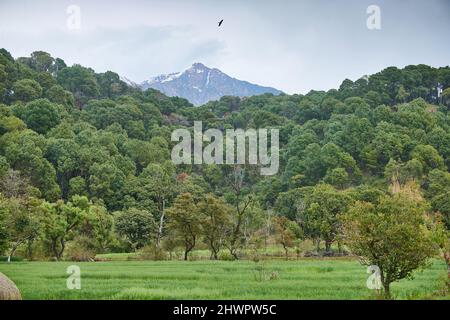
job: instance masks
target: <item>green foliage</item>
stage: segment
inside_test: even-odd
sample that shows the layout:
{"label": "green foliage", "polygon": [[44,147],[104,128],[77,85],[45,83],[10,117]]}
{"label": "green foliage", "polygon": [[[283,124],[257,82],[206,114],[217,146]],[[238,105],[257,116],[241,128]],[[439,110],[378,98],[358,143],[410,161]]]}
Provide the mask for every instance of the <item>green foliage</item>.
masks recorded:
{"label": "green foliage", "polygon": [[425,172],[429,172],[430,170],[437,169],[445,169],[443,157],[439,155],[436,149],[429,145],[417,145],[412,152],[411,158],[418,160],[421,164]]}
{"label": "green foliage", "polygon": [[131,208],[125,211],[115,213],[115,229],[118,234],[126,238],[133,250],[136,250],[150,243],[155,236],[156,232],[156,223],[150,211]]}
{"label": "green foliage", "polygon": [[89,99],[94,98],[99,96],[100,89],[92,69],[85,68],[79,65],[75,65],[73,66],[64,68],[57,73],[57,80],[60,85],[67,90],[73,93],[75,98],[76,105],[79,107],[83,106]]}
{"label": "green foliage", "polygon": [[199,209],[195,203],[191,194],[187,193],[183,193],[177,197],[172,207],[167,210],[168,222],[168,229],[172,231],[179,240],[183,243],[185,252],[184,255],[184,260],[188,260],[188,255],[194,248],[200,235],[201,230],[202,230],[200,217],[199,213]]}
{"label": "green foliage", "polygon": [[386,297],[390,298],[390,283],[412,276],[415,269],[424,267],[435,251],[430,234],[426,227],[425,220],[425,209],[423,201],[406,193],[399,193],[392,196],[383,196],[377,205],[365,202],[356,202],[342,218],[343,224],[343,237],[354,253],[360,256],[365,265],[375,265],[380,268],[381,279]]}
{"label": "green foliage", "polygon": [[45,242],[48,250],[58,260],[62,259],[64,251],[66,246],[66,242],[71,238],[77,229],[88,217],[89,207],[91,205],[86,197],[74,196],[70,202],[65,203],[61,200],[54,203],[44,202],[41,208],[42,211],[40,215],[41,217]]}
{"label": "green foliage", "polygon": [[301,231],[298,225],[294,222],[283,216],[275,216],[274,219],[274,225],[276,237],[276,241],[282,245],[285,251],[286,261],[288,258],[288,248],[294,247],[296,238],[300,235]]}
{"label": "green foliage", "polygon": [[53,104],[46,99],[33,100],[35,101],[30,102],[24,106],[22,105],[15,105],[13,108],[15,115],[20,118],[26,123],[27,127],[38,133],[45,134],[51,129],[56,126],[60,123],[62,118],[65,114],[64,110],[58,105]]}
{"label": "green foliage", "polygon": [[[145,91],[127,86],[115,72],[98,73],[80,65],[67,66],[64,61],[41,51],[33,52],[30,57],[14,59],[6,50],[0,49],[0,185],[2,194],[7,202],[30,203],[30,199],[46,199],[40,207],[39,233],[31,247],[45,247],[47,256],[63,259],[66,245],[73,257],[86,253],[131,250],[147,245],[158,254],[166,250],[172,255],[180,246],[184,247],[186,257],[195,246],[210,249],[212,258],[224,256],[220,249],[229,249],[232,259],[238,259],[240,251],[260,249],[273,239],[290,250],[294,236],[325,243],[326,249],[339,240],[340,224],[338,218],[352,201],[366,201],[377,207],[392,182],[403,185],[412,180],[419,182],[432,211],[439,212],[448,228],[450,180],[448,171],[450,164],[450,124],[448,114],[449,68],[434,68],[423,65],[384,69],[378,73],[355,81],[345,80],[339,88],[326,91],[312,91],[305,95],[263,95],[244,98],[228,96],[196,108],[185,99],[166,96],[153,88]],[[173,165],[170,160],[171,132],[178,128],[190,128],[193,121],[202,121],[204,128],[277,128],[280,133],[280,171],[272,177],[260,176],[257,166]],[[12,248],[12,238],[0,229],[0,248]],[[436,87],[439,81],[446,89],[441,101],[437,100]],[[132,219],[145,224],[135,238]],[[28,250],[28,244],[21,244],[16,252],[21,254]],[[10,219],[11,213],[3,210],[3,219]],[[272,225],[272,216],[281,217]],[[76,252],[76,243],[84,250]],[[115,218],[110,214],[119,211]]]}
{"label": "green foliage", "polygon": [[21,79],[23,80],[19,80],[15,83],[13,87],[14,95],[15,100],[25,102],[27,102],[40,98],[42,94],[42,88],[39,84],[39,83],[31,79]]}
{"label": "green foliage", "polygon": [[200,223],[202,227],[202,232],[205,241],[211,251],[211,257],[217,260],[221,248],[226,239],[226,234],[231,223],[230,219],[231,217],[231,207],[225,203],[223,199],[216,198],[213,194],[208,194],[198,205],[198,209],[200,213],[201,217]]}
{"label": "green foliage", "polygon": [[54,85],[47,91],[46,96],[51,102],[62,105],[68,109],[75,107],[75,102],[73,94],[69,91],[65,90],[62,86],[58,85]]}
{"label": "green foliage", "polygon": [[325,241],[326,250],[328,253],[331,249],[331,245],[337,238],[340,225],[339,220],[339,215],[344,214],[351,199],[350,197],[343,192],[339,191],[328,185],[324,184],[320,184],[314,187],[306,189],[303,200],[303,207],[299,213],[302,226],[306,236],[310,237],[317,240],[321,239]]}

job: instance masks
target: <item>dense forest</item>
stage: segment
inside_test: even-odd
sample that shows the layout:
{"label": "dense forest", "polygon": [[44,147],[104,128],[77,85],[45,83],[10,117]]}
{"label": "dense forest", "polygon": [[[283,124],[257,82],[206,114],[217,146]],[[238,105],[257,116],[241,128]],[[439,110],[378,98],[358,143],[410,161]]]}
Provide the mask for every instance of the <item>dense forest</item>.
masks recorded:
{"label": "dense forest", "polygon": [[[410,263],[416,269],[430,254],[427,235],[433,230],[445,237],[450,224],[450,67],[436,68],[424,65],[408,66],[402,69],[391,67],[356,81],[344,80],[339,88],[326,91],[312,91],[305,95],[267,94],[245,98],[225,97],[196,108],[185,99],[167,96],[153,89],[144,91],[129,86],[114,72],[99,73],[80,65],[67,66],[63,60],[41,51],[33,52],[30,57],[13,58],[7,50],[0,49],[0,252],[8,256],[18,255],[30,259],[83,259],[99,253],[145,250],[156,259],[165,259],[180,247],[186,260],[193,249],[200,247],[210,249],[212,259],[238,259],[270,243],[279,243],[287,254],[308,238],[316,248],[307,254],[327,255],[344,254],[349,250],[361,256],[370,256],[371,245],[377,241],[395,251],[395,235],[411,241],[417,260]],[[169,158],[172,150],[171,132],[177,128],[191,128],[194,121],[203,121],[203,128],[277,128],[280,133],[280,168],[278,174],[270,177],[261,176],[256,165],[173,165]],[[364,235],[364,225],[374,233]]]}

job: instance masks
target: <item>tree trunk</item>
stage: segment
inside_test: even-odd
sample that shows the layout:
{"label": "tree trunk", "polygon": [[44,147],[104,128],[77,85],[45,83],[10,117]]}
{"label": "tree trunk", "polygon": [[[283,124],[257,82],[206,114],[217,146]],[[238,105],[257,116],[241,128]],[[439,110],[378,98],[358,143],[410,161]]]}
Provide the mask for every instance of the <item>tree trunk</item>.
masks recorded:
{"label": "tree trunk", "polygon": [[57,254],[57,260],[60,261],[63,255],[63,253],[65,249],[65,243],[64,239],[62,239],[60,240],[61,248]]}
{"label": "tree trunk", "polygon": [[218,260],[218,249],[215,249],[213,246],[211,249],[211,260]]}
{"label": "tree trunk", "polygon": [[316,247],[316,251],[319,252],[320,250],[320,241],[321,243],[320,239],[315,239],[314,242],[315,240]]}
{"label": "tree trunk", "polygon": [[332,243],[331,241],[325,241],[325,250],[326,252],[330,252],[331,251],[331,247]]}
{"label": "tree trunk", "polygon": [[52,239],[52,242],[51,247],[54,255],[57,260],[58,258],[58,254],[56,244],[57,239],[56,241],[56,239]]}
{"label": "tree trunk", "polygon": [[189,252],[191,252],[195,247],[196,241],[195,237],[191,239],[189,240],[191,241],[187,240],[185,242],[185,249],[184,260],[186,261],[188,260],[188,256]]}
{"label": "tree trunk", "polygon": [[338,253],[340,254],[344,253],[342,251],[342,246],[340,242],[339,241],[337,242],[338,248]]}
{"label": "tree trunk", "polygon": [[164,221],[165,215],[165,200],[163,200],[162,203],[162,211],[161,213],[159,226],[158,230],[156,246],[159,248],[160,247],[160,243],[162,238],[162,234]]}
{"label": "tree trunk", "polygon": [[238,249],[234,248],[234,246],[231,246],[229,249],[231,255],[235,260],[239,260],[239,258],[237,254],[237,250]]}
{"label": "tree trunk", "polygon": [[390,291],[390,282],[386,277],[383,270],[380,267],[380,279],[383,286],[384,292],[384,297],[385,299],[389,299],[391,298]]}
{"label": "tree trunk", "polygon": [[11,259],[19,245],[20,245],[21,242],[19,242],[14,245],[13,246],[8,256],[7,262],[10,263],[11,261]]}
{"label": "tree trunk", "polygon": [[30,262],[31,261],[33,260],[33,242],[32,240],[28,240],[27,245],[27,258]]}
{"label": "tree trunk", "polygon": [[11,258],[13,255],[15,251],[15,249],[13,249],[8,256],[7,262],[10,263],[11,262]]}
{"label": "tree trunk", "polygon": [[385,299],[389,299],[391,298],[390,289],[390,283],[385,282],[384,284],[383,282],[384,293],[384,297]]}

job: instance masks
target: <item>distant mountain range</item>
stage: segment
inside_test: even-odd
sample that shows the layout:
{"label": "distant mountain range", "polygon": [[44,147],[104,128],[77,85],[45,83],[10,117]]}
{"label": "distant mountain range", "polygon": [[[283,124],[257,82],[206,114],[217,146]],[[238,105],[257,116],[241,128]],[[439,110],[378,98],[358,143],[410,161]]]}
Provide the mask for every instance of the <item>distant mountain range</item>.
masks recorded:
{"label": "distant mountain range", "polygon": [[153,88],[158,90],[169,96],[177,96],[185,98],[195,105],[201,105],[213,100],[217,100],[226,95],[237,96],[241,97],[257,95],[267,93],[271,93],[275,95],[282,93],[282,91],[269,87],[265,87],[236,79],[229,76],[216,68],[209,68],[200,63],[195,63],[190,67],[182,72],[160,75],[138,85],[126,79],[126,82],[130,85],[139,87],[144,90],[149,88]]}

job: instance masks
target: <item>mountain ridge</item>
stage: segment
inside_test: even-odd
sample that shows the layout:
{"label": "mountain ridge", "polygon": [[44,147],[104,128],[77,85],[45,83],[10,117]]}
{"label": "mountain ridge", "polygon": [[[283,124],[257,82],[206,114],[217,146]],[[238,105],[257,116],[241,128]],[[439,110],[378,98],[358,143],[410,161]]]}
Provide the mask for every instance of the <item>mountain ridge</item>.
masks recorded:
{"label": "mountain ridge", "polygon": [[185,71],[159,75],[139,84],[139,87],[144,90],[151,88],[156,89],[169,96],[177,96],[185,98],[195,105],[199,106],[213,100],[217,100],[224,96],[229,95],[243,97],[267,93],[271,93],[277,95],[283,92],[279,90],[271,87],[262,86],[234,78],[228,75],[216,68],[210,68],[199,62],[195,62]]}

